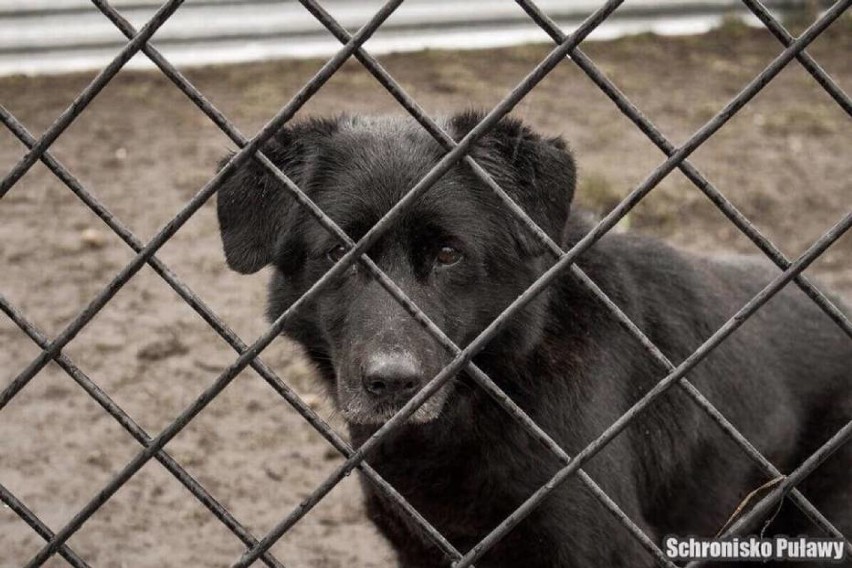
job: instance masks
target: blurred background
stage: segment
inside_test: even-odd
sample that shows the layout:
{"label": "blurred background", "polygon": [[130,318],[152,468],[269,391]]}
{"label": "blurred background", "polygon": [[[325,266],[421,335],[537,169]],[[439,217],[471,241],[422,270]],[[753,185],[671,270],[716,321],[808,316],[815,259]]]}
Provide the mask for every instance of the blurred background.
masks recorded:
{"label": "blurred background", "polygon": [[[791,259],[796,257],[852,207],[852,131],[849,117],[795,60],[689,160]],[[144,242],[156,234],[211,177],[220,158],[235,147],[220,130],[141,54],[132,59],[51,147],[52,155]],[[783,50],[781,44],[734,0],[682,1],[627,0],[583,45],[584,52],[676,146],[700,128]],[[150,41],[246,136],[253,136],[340,47],[298,2],[281,0],[188,0]],[[338,454],[252,371],[247,369],[165,448],[255,535],[265,534],[341,462]],[[152,270],[144,267],[63,351],[153,437],[163,429],[237,356]],[[550,51],[549,40],[511,0],[407,0],[364,46],[433,117],[471,107],[491,109]],[[57,335],[133,257],[132,251],[39,162],[0,201],[0,293],[51,338]],[[140,446],[59,368],[51,364],[0,412],[0,481],[54,530],[62,526],[138,452]],[[124,45],[123,37],[94,6],[83,0],[0,0],[0,104],[38,137]],[[241,543],[156,462],[150,462],[69,540],[76,551],[95,567],[225,566],[242,553]],[[514,111],[546,134],[565,136],[579,163],[578,204],[601,216],[661,163],[665,157],[570,60],[563,61]],[[230,273],[224,263],[215,215],[212,199],[156,254],[248,344],[264,331],[265,271],[249,277]],[[391,551],[364,517],[357,480],[352,475],[272,549],[287,567],[392,567]],[[758,253],[757,249],[677,170],[632,211],[620,228],[658,236],[689,251]],[[347,62],[295,117],[335,113],[396,113],[404,111],[355,60]],[[343,435],[346,431],[295,345],[281,337],[261,357]],[[846,13],[809,47],[809,52],[847,93],[852,86],[852,17]],[[807,276],[852,299],[852,237],[845,235],[806,271]],[[0,507],[0,567],[22,566],[44,542],[8,508]],[[0,390],[40,353],[11,320],[0,314]],[[766,1],[775,16],[795,34],[811,23],[826,5],[820,2]],[[537,4],[569,33],[601,2],[589,0],[542,0]],[[326,0],[320,3],[350,31],[356,31],[382,4],[376,1]],[[11,170],[27,150],[9,130],[0,126],[0,176]],[[140,28],[161,3],[147,0],[115,0],[112,4]]]}
{"label": "blurred background", "polygon": [[[157,46],[177,65],[192,65],[259,60],[280,57],[331,56],[340,45],[296,0],[190,0],[157,32]],[[88,0],[0,0],[0,73],[65,71],[103,67],[126,40],[109,21],[97,13]],[[514,2],[487,0],[407,0],[369,43],[372,54],[433,48],[470,49],[549,41],[547,37]],[[643,32],[680,35],[705,32],[727,18],[739,18],[751,25],[760,24],[738,0],[630,0],[590,35],[592,39],[604,39]],[[321,5],[353,33],[382,6],[381,0],[328,0]],[[602,3],[597,0],[541,0],[536,4],[565,29],[575,27]],[[158,0],[115,0],[110,4],[121,9],[122,15],[139,29],[163,3]],[[827,3],[820,0],[768,0],[763,3],[776,14],[789,18],[815,11]],[[145,57],[133,61],[130,67],[152,67]]]}

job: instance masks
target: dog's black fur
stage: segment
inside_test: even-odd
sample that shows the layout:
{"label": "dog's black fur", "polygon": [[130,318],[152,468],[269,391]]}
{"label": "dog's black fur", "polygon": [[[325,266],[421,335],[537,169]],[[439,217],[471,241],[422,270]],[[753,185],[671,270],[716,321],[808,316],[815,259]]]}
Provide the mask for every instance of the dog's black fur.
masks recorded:
{"label": "dog's black fur", "polygon": [[[801,291],[789,285],[687,375],[689,379],[781,472],[789,472],[852,417],[852,343]],[[575,455],[667,374],[594,296],[566,272],[513,320],[474,360],[570,454]],[[560,469],[559,462],[463,374],[450,382],[369,457],[369,462],[462,552],[474,545]],[[554,261],[464,164],[450,170],[367,252],[454,342],[464,347]],[[666,534],[713,536],[745,496],[768,479],[680,388],[674,387],[586,465],[586,470],[627,514],[659,543]],[[349,425],[354,444],[360,444],[418,388],[452,359],[358,264],[287,319],[285,333],[304,344]],[[578,263],[674,363],[680,363],[779,272],[758,258],[689,256],[655,240],[631,234],[610,234],[581,256]],[[283,129],[264,148],[265,153],[356,241],[441,158],[443,151],[417,124],[402,118],[344,117],[309,121]],[[335,240],[258,163],[250,163],[230,176],[219,192],[218,212],[229,266],[245,274],[273,265],[268,316],[274,320],[310,287],[342,253]],[[652,566],[652,558],[575,477],[568,480],[477,564],[483,567]],[[575,184],[575,165],[562,139],[542,137],[518,121],[507,118],[475,145],[471,154],[549,235],[569,248],[590,229],[582,214],[569,213]],[[847,535],[852,529],[852,444],[847,444],[802,485],[803,492]],[[434,567],[448,564],[432,543],[369,484],[364,484],[369,515],[397,549],[402,567]],[[395,397],[366,392],[376,359],[409,381]],[[785,505],[766,533],[802,534],[810,527],[798,511]],[[481,117],[465,112],[443,123],[457,140],[464,136]]]}

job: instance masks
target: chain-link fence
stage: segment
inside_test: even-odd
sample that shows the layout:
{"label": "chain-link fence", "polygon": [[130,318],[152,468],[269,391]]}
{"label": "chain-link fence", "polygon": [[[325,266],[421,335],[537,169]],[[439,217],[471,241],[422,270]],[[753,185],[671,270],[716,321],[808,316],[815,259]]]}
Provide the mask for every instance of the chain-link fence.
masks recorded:
{"label": "chain-link fence", "polygon": [[[790,261],[741,212],[688,161],[688,157],[726,123],[795,58],[851,117],[851,100],[804,49],[849,8],[852,0],[838,0],[795,39],[758,0],[742,0],[784,47],[780,54],[724,107],[682,145],[676,147],[636,108],[579,47],[584,38],[620,6],[623,0],[608,0],[568,36],[531,1],[516,1],[553,40],[556,47],[460,141],[455,142],[362,46],[403,1],[389,0],[358,32],[351,36],[316,0],[299,1],[344,45],[252,139],[248,139],[148,42],[183,2],[168,0],[141,30],[137,30],[104,0],[91,1],[129,40],[113,62],[100,72],[38,140],[7,110],[0,106],[1,121],[29,150],[0,183],[1,198],[39,159],[137,254],[55,338],[48,338],[1,295],[0,308],[42,351],[0,394],[0,411],[50,362],[54,361],[137,441],[143,448],[103,489],[55,533],[1,484],[0,499],[47,542],[26,566],[39,566],[57,553],[75,567],[89,566],[68,544],[69,538],[152,458],[157,460],[248,548],[234,566],[248,566],[259,560],[270,566],[284,566],[269,549],[355,468],[432,539],[455,567],[470,566],[531,512],[564,481],[575,475],[661,566],[675,566],[652,539],[583,471],[583,466],[664,393],[677,384],[775,484],[752,508],[725,529],[723,536],[738,535],[772,512],[781,500],[788,498],[825,534],[842,540],[851,554],[852,544],[795,487],[852,436],[852,420],[792,472],[782,473],[743,436],[686,377],[691,370],[786,285],[793,281],[852,339],[852,325],[847,317],[801,273],[852,226],[852,212],[848,212],[797,258]],[[667,357],[574,262],[620,220],[676,167],[715,204],[723,214],[783,271],[678,365]],[[468,154],[473,145],[565,59],[578,66],[667,157],[578,243],[563,251]],[[360,263],[453,357],[452,361],[358,449],[354,449],[305,403],[292,388],[259,359],[260,353],[279,335],[287,318],[354,263]],[[136,52],[142,52],[241,149],[147,244],[140,241],[53,156],[49,149]],[[597,297],[666,371],[665,376],[632,407],[575,456],[570,456],[471,360],[516,313],[567,271]],[[560,460],[562,468],[471,550],[458,550],[365,461],[371,451],[452,377],[464,369],[507,413]],[[551,267],[463,350],[453,343],[365,253],[409,206],[452,167],[463,160],[537,238],[555,260]],[[252,344],[247,345],[155,255],[239,166],[254,158],[347,249],[346,254]],[[351,56],[357,59],[446,151],[438,163],[356,243],[259,150]],[[245,368],[250,366],[346,458],[344,462],[265,536],[258,539],[163,448]],[[153,268],[239,355],[186,410],[154,437],[145,431],[61,351],[145,264]]]}

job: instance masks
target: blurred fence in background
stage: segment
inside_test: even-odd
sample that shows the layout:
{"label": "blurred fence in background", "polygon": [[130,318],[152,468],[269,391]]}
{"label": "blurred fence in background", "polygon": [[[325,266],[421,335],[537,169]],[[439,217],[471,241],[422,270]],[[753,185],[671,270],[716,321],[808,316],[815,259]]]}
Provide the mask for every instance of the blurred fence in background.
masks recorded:
{"label": "blurred fence in background", "polygon": [[[312,57],[333,55],[340,45],[296,0],[191,0],[157,32],[153,43],[176,65],[185,66],[259,60],[280,57]],[[126,38],[87,0],[0,0],[0,75],[51,73],[103,68],[125,44]],[[514,2],[487,0],[407,0],[367,45],[376,54],[432,48],[455,49],[485,48],[551,40]],[[720,24],[725,16],[740,15],[748,22],[759,23],[737,0],[629,0],[619,11],[591,34],[591,39],[605,39],[633,33],[688,34],[704,32]],[[562,29],[572,30],[602,4],[597,0],[542,0],[539,4]],[[352,34],[381,7],[379,0],[328,0],[322,5]],[[158,0],[115,0],[111,2],[137,29],[146,23],[162,3]],[[824,4],[819,0],[770,0],[765,3],[775,17]],[[140,55],[128,63],[130,67],[154,68],[148,59]]]}

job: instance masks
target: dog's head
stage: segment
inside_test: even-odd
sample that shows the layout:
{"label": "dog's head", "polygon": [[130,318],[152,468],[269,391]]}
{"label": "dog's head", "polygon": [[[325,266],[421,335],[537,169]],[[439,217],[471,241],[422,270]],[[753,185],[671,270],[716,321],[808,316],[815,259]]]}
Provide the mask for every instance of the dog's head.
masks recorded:
{"label": "dog's head", "polygon": [[[534,280],[545,266],[544,248],[464,162],[451,169],[409,206],[366,253],[455,344],[464,347]],[[452,359],[452,354],[429,334],[358,261],[316,294],[313,300],[301,304],[286,318],[285,333],[303,343],[331,387],[330,391],[344,417],[352,423],[376,424],[385,421]],[[445,155],[445,151],[413,120],[390,117],[341,117],[307,121],[282,129],[263,148],[263,153],[356,242]],[[232,173],[219,190],[218,215],[228,266],[242,273],[253,273],[270,264],[275,268],[270,286],[268,317],[277,319],[343,256],[347,249],[260,163],[253,159]],[[567,217],[574,188],[575,165],[561,138],[543,138],[517,120],[505,119],[474,145],[471,155],[551,237],[557,240]],[[542,296],[514,317],[480,357],[524,356],[540,337],[546,300]],[[449,404],[463,404],[460,384],[456,378],[431,397],[413,416],[413,422],[426,422],[438,417]],[[465,112],[441,124],[457,141],[470,131],[482,116]]]}

